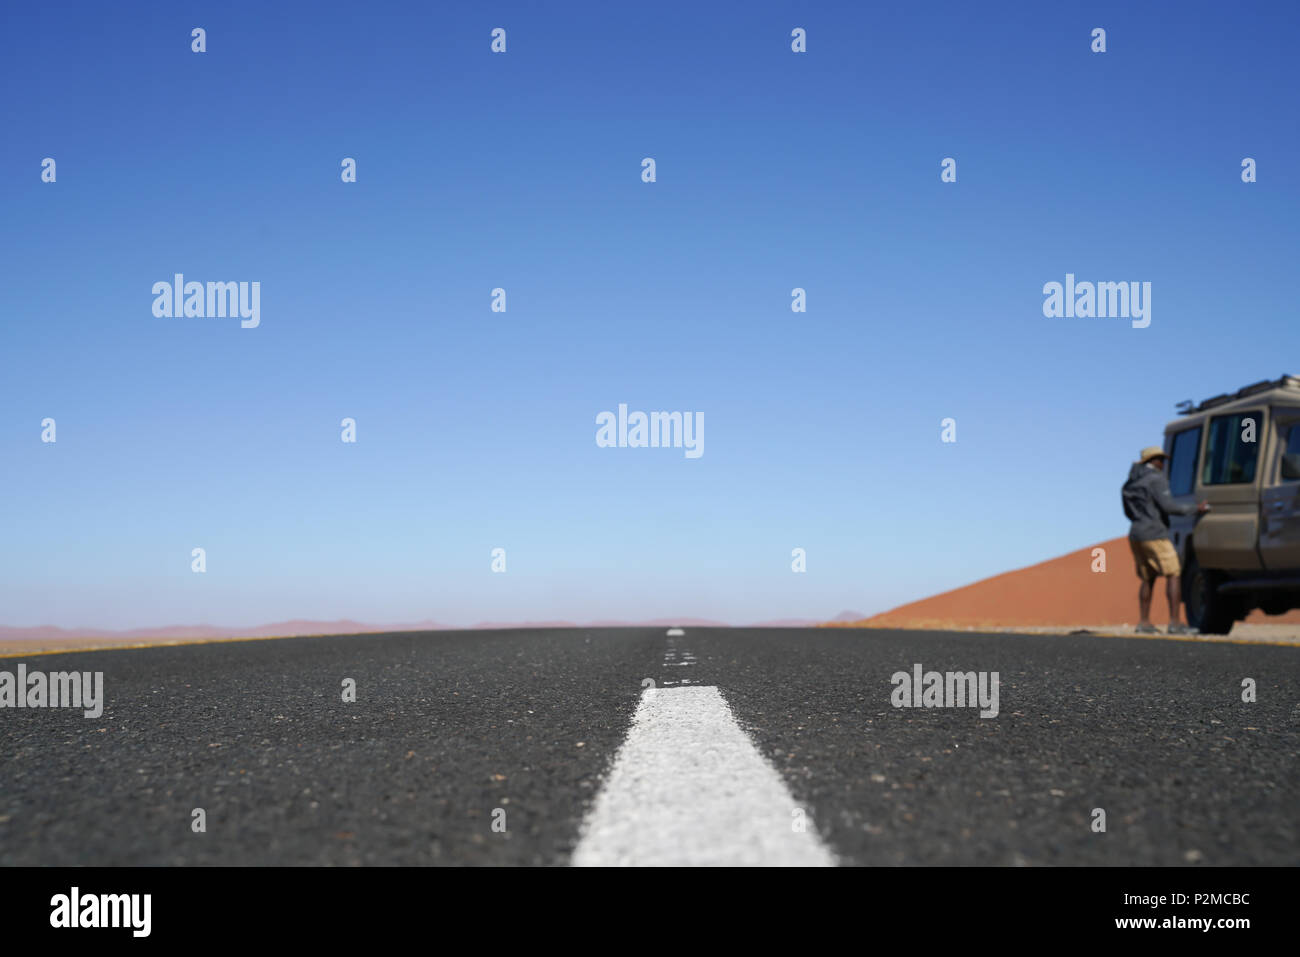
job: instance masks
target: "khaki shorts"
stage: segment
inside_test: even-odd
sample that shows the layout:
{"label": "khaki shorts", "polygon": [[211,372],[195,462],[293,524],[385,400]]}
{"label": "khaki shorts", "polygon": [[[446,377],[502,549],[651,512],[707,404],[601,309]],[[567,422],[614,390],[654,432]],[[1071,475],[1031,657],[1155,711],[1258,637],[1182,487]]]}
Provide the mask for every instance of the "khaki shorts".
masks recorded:
{"label": "khaki shorts", "polygon": [[1143,582],[1151,582],[1161,576],[1178,576],[1181,570],[1177,553],[1171,541],[1164,538],[1143,541],[1129,540],[1136,566],[1137,575]]}

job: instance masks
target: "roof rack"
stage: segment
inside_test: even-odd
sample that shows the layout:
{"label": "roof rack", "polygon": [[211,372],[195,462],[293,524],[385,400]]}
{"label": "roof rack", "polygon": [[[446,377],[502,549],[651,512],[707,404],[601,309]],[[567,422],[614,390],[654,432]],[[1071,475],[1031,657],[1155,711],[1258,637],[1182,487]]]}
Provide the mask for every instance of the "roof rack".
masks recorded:
{"label": "roof rack", "polygon": [[1276,388],[1291,388],[1300,389],[1300,376],[1285,374],[1275,380],[1264,380],[1245,386],[1233,393],[1224,393],[1205,400],[1195,405],[1188,399],[1177,405],[1176,410],[1183,415],[1204,411],[1233,401]]}

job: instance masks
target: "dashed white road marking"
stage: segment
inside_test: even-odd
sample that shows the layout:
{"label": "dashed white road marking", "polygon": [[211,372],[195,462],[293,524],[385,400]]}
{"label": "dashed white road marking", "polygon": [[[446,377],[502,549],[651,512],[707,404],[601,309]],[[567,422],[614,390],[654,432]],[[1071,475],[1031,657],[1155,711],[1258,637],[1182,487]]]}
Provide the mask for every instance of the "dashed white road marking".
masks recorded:
{"label": "dashed white road marking", "polygon": [[[672,628],[667,631],[668,644],[664,654],[663,667],[685,667],[695,664],[696,660],[694,655],[687,651],[682,651],[680,661],[678,655],[678,643],[673,639],[684,636],[683,630],[679,628]],[[683,686],[699,682],[694,682],[689,678],[684,677],[679,680],[673,680],[661,679],[660,686],[665,688],[675,686]]]}
{"label": "dashed white road marking", "polygon": [[831,866],[836,862],[781,779],[738,724],[716,686],[644,689],[627,738],[587,819],[571,863],[576,866],[679,866],[718,865]]}

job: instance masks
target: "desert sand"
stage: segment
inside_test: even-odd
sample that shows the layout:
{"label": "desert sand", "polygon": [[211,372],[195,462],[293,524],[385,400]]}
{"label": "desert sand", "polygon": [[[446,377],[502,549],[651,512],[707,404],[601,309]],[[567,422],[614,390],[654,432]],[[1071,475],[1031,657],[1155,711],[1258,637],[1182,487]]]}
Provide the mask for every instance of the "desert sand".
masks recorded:
{"label": "desert sand", "polygon": [[[1138,617],[1137,596],[1139,585],[1127,539],[1122,537],[1098,543],[1044,562],[995,576],[857,621],[830,623],[835,627],[847,627],[1026,632],[1051,634],[1085,630],[1108,634],[1131,634]],[[1228,639],[1300,644],[1300,609],[1278,616],[1268,616],[1257,611],[1235,626]],[[1153,599],[1152,621],[1162,627],[1168,620],[1168,608],[1162,584]],[[1094,549],[1104,549],[1105,571],[1094,571]]]}

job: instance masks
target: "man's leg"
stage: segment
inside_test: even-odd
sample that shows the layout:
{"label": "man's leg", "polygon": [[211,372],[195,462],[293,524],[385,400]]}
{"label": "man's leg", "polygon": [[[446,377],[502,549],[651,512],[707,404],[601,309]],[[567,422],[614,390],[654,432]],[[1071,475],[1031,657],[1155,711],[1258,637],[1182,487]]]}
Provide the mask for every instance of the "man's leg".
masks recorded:
{"label": "man's leg", "polygon": [[1140,618],[1139,625],[1151,626],[1150,617],[1150,610],[1152,601],[1153,589],[1153,581],[1143,579],[1140,586],[1139,596]]}
{"label": "man's leg", "polygon": [[1180,624],[1180,611],[1181,599],[1180,576],[1171,574],[1167,579],[1167,596],[1170,612],[1170,625],[1176,625]]}
{"label": "man's leg", "polygon": [[1129,542],[1135,561],[1135,569],[1141,582],[1139,593],[1139,603],[1140,619],[1135,631],[1141,634],[1152,634],[1158,632],[1150,620],[1150,614],[1154,585],[1157,569],[1150,553],[1150,545],[1130,538]]}

